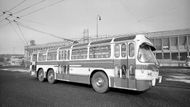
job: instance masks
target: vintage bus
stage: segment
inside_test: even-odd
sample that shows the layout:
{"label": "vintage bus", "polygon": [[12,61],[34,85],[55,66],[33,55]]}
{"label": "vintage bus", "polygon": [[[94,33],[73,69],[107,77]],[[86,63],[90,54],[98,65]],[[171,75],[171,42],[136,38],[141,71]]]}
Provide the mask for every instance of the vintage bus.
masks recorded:
{"label": "vintage bus", "polygon": [[53,83],[57,80],[74,82],[88,84],[92,85],[94,90],[99,93],[103,93],[107,91],[110,87],[124,89],[140,91],[144,91],[155,85],[156,83],[160,83],[162,79],[162,76],[159,76],[159,66],[157,61],[152,51],[156,50],[153,45],[147,37],[143,35],[133,35],[131,36],[119,37],[95,41],[88,43],[80,44],[80,43],[69,46],[60,47],[56,49],[51,49],[44,51],[40,51],[32,55],[32,64],[30,68],[30,74],[35,77],[42,82],[46,79],[49,83]]}

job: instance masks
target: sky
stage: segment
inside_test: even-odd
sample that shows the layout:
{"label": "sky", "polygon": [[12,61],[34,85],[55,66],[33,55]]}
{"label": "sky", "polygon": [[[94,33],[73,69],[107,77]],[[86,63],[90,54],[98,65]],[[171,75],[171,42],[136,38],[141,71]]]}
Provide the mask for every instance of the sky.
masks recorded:
{"label": "sky", "polygon": [[[52,42],[62,41],[63,40],[45,34],[34,31],[34,29],[59,36],[63,38],[74,39],[79,39],[83,37],[83,32],[85,28],[89,30],[90,37],[95,37],[97,29],[97,15],[101,16],[101,20],[98,21],[98,35],[109,35],[126,34],[130,33],[163,31],[167,30],[184,29],[190,29],[190,12],[188,12],[190,9],[190,0],[60,0],[0,0],[0,54],[24,54],[24,48],[30,40],[35,40],[36,44],[40,44]],[[9,13],[4,15],[3,12]],[[7,15],[12,13],[13,16]],[[15,19],[18,23],[13,22]],[[35,28],[32,30],[27,28]],[[5,20],[6,16],[8,20]],[[21,17],[19,19],[15,17]]]}

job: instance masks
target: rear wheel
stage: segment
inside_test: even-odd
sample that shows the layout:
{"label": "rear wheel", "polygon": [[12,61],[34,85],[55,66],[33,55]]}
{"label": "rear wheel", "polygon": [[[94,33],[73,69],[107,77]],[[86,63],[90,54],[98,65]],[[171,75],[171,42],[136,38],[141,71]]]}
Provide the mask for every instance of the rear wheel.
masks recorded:
{"label": "rear wheel", "polygon": [[104,74],[106,73],[101,72],[97,72],[92,76],[91,81],[91,83],[94,90],[99,93],[103,93],[107,92],[109,88],[108,79],[106,75]]}
{"label": "rear wheel", "polygon": [[55,84],[55,80],[54,71],[52,69],[48,71],[47,79],[49,83],[53,84],[54,82]]}
{"label": "rear wheel", "polygon": [[38,80],[42,82],[46,79],[44,77],[44,73],[43,69],[40,69],[38,72]]}

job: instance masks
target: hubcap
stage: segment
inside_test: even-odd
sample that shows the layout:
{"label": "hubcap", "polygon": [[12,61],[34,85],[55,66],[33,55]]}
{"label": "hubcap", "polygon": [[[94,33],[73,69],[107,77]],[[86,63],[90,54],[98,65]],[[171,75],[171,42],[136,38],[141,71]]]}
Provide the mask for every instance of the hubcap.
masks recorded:
{"label": "hubcap", "polygon": [[42,78],[43,78],[43,73],[40,73],[39,77]]}
{"label": "hubcap", "polygon": [[43,71],[40,71],[38,77],[39,80],[42,81],[43,81],[44,78]]}
{"label": "hubcap", "polygon": [[98,78],[96,82],[96,84],[99,88],[100,87],[102,86],[104,82],[102,78]]}
{"label": "hubcap", "polygon": [[53,80],[53,76],[54,77],[52,73],[50,74],[49,75],[49,80]]}

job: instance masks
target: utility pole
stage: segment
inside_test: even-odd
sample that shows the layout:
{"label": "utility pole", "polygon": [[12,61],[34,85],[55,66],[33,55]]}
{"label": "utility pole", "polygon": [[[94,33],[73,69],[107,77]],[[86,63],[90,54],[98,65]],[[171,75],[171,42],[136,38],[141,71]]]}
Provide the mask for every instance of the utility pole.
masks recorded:
{"label": "utility pole", "polygon": [[98,26],[100,19],[101,21],[101,16],[99,15],[97,15],[96,20],[96,36],[98,39],[98,31],[99,29],[98,30],[99,24]]}

